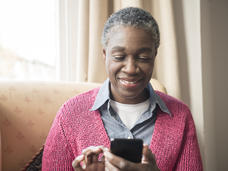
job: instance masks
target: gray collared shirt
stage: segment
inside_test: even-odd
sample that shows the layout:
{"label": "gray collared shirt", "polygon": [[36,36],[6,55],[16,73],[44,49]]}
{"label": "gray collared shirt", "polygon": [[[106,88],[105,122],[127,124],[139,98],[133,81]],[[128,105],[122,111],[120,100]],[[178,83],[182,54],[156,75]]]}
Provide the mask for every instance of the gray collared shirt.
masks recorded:
{"label": "gray collared shirt", "polygon": [[149,145],[150,144],[153,132],[156,119],[156,113],[157,105],[164,112],[170,115],[171,115],[167,107],[160,97],[155,93],[150,83],[146,87],[150,96],[149,95],[150,103],[149,108],[144,112],[136,122],[132,128],[130,129],[125,126],[121,120],[118,114],[114,111],[110,105],[110,93],[109,84],[110,82],[108,78],[101,87],[97,95],[94,103],[91,109],[92,111],[95,110],[99,110],[101,115],[102,120],[107,133],[110,139],[119,138],[138,138],[143,139],[144,143]]}

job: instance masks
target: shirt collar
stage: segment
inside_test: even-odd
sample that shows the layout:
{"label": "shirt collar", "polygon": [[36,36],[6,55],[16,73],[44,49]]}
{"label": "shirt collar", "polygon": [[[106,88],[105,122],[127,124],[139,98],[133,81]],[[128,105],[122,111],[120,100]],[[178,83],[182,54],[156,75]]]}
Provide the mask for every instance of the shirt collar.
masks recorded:
{"label": "shirt collar", "polygon": [[157,104],[163,112],[168,113],[171,117],[171,113],[164,102],[160,97],[160,96],[156,94],[151,84],[152,83],[148,83],[147,88],[149,92],[150,96],[150,103],[151,105],[155,105]]}
{"label": "shirt collar", "polygon": [[[107,79],[103,84],[100,89],[97,95],[94,103],[91,109],[89,110],[93,111],[98,109],[105,103],[110,99],[109,83],[110,83],[109,79]],[[148,92],[149,90],[150,98],[150,103],[151,105],[155,105],[157,104],[163,112],[168,113],[170,116],[171,114],[166,105],[163,101],[155,92],[152,87],[150,83],[147,86]]]}
{"label": "shirt collar", "polygon": [[103,84],[99,90],[99,91],[97,95],[94,103],[91,109],[89,110],[93,111],[99,109],[106,101],[110,99],[109,84],[109,79],[107,79]]}

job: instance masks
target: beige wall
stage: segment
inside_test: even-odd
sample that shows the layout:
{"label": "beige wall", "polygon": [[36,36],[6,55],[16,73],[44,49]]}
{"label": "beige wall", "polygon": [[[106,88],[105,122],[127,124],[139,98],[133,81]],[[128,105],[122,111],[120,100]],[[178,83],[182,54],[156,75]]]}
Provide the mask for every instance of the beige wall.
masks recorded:
{"label": "beige wall", "polygon": [[228,100],[226,99],[228,95],[227,86],[228,88],[228,58],[227,54],[228,46],[228,24],[227,20],[228,14],[228,1],[226,0],[174,0],[172,5],[174,14],[177,49],[179,73],[180,79],[180,98],[190,106],[196,125],[201,151],[203,157],[204,167],[205,171],[223,171],[228,170],[228,122],[228,113],[226,109],[228,105]]}
{"label": "beige wall", "polygon": [[228,14],[228,0],[201,0],[201,16],[202,50],[202,68],[203,80],[204,114],[205,131],[206,155],[206,166],[208,171],[223,171],[228,170],[228,132],[228,113],[227,109],[228,105],[228,99],[227,101],[228,91],[227,92],[228,84],[228,66],[228,58],[227,54],[228,46],[228,24],[227,20]]}

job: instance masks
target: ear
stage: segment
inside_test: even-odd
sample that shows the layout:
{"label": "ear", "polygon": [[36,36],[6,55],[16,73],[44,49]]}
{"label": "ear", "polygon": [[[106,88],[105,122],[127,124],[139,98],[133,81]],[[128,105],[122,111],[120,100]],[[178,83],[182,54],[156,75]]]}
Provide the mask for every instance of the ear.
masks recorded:
{"label": "ear", "polygon": [[106,51],[103,47],[103,52],[102,50],[103,54],[103,58],[105,62],[106,59]]}
{"label": "ear", "polygon": [[155,58],[157,55],[157,50],[158,52],[157,48],[155,52]]}

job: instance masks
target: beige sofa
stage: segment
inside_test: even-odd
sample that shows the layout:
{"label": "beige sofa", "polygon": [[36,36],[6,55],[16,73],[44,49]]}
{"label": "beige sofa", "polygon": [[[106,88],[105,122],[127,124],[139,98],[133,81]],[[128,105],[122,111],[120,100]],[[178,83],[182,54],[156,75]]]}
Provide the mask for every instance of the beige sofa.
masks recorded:
{"label": "beige sofa", "polygon": [[[5,81],[1,81],[0,84],[0,151],[0,170],[5,171],[17,171],[24,167],[25,165],[39,150],[45,142],[46,137],[48,133],[56,113],[60,106],[69,98],[93,88],[100,86],[100,84],[92,83],[81,83],[59,82],[25,82]],[[156,80],[151,80],[154,89],[166,92],[165,88]]]}

